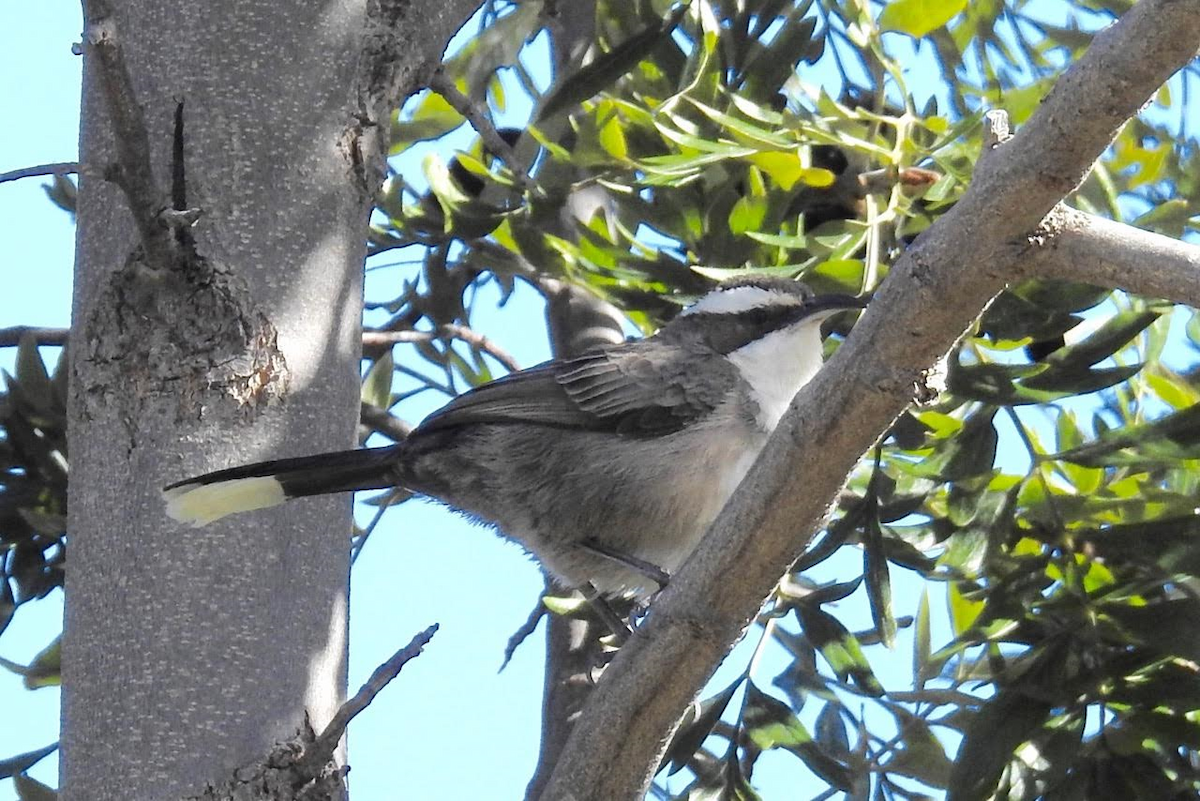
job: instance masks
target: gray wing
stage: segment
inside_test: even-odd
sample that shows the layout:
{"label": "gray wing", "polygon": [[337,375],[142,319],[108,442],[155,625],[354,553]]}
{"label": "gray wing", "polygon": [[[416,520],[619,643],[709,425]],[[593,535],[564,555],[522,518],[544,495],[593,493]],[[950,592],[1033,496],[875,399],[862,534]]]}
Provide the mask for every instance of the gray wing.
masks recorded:
{"label": "gray wing", "polygon": [[[419,428],[424,432],[477,423],[521,423],[611,432],[636,437],[653,437],[675,432],[708,414],[729,395],[739,377],[735,366],[708,349],[690,349],[685,345],[667,344],[659,340],[654,347],[646,347],[641,341],[567,360],[555,360],[512,374],[464,393],[425,420]],[[705,372],[704,386],[698,386],[682,365]]]}

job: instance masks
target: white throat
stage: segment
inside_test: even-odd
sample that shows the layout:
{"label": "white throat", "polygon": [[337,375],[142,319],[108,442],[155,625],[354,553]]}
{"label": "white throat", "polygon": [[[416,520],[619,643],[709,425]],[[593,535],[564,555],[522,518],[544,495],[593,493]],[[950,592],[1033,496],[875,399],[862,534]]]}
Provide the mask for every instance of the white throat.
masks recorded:
{"label": "white throat", "polygon": [[749,384],[751,397],[758,403],[757,422],[767,432],[773,431],[799,389],[812,379],[823,364],[820,324],[829,314],[815,314],[794,325],[773,332],[730,353],[728,358],[740,371],[745,381]]}

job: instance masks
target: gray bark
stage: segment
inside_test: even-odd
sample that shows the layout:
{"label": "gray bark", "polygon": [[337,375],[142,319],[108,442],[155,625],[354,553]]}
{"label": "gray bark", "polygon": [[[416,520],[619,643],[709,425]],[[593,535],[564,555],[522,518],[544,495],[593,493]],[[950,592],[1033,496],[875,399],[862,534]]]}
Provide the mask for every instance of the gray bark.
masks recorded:
{"label": "gray bark", "polygon": [[[69,799],[162,798],[198,793],[310,725],[319,732],[344,699],[350,500],[345,496],[316,499],[198,529],[182,529],[165,518],[158,488],[182,477],[242,462],[353,447],[358,417],[362,263],[367,219],[382,159],[386,113],[428,67],[476,4],[459,0],[424,9],[359,0],[338,4],[244,0],[192,4],[145,0],[124,3],[111,21],[145,118],[154,185],[166,202],[175,104],[184,99],[187,201],[205,213],[194,231],[198,259],[171,265],[145,253],[125,199],[115,186],[89,174],[81,179],[71,357],[69,565],[63,658],[62,790]],[[111,98],[103,96],[99,60],[85,47],[80,157],[89,166],[115,162]],[[107,11],[97,3],[84,9],[93,19]]]}

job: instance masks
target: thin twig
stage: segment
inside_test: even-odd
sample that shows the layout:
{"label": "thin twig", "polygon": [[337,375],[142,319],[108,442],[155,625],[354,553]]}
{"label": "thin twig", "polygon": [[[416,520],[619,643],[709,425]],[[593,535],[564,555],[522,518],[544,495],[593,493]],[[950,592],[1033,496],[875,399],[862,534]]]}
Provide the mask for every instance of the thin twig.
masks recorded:
{"label": "thin twig", "polygon": [[508,639],[504,652],[504,659],[497,673],[503,672],[515,654],[516,650],[529,636],[533,634],[543,616],[547,614],[548,610],[539,598],[524,622]]}
{"label": "thin twig", "polygon": [[168,232],[157,223],[158,213],[167,206],[165,196],[154,177],[150,156],[151,151],[147,127],[141,106],[137,100],[130,74],[125,61],[115,18],[107,0],[85,0],[83,5],[85,21],[84,37],[85,53],[93,59],[106,102],[119,168],[112,177],[125,194],[146,256],[151,266],[164,267],[171,263],[171,241]]}
{"label": "thin twig", "polygon": [[0,183],[18,180],[24,178],[42,176],[55,176],[80,173],[85,171],[78,162],[59,162],[38,165],[22,168],[0,173]]}
{"label": "thin twig", "polygon": [[65,346],[67,341],[69,329],[65,328],[25,326],[13,326],[0,329],[0,347],[16,347],[24,337],[31,337],[36,345],[53,346]]}
{"label": "thin twig", "polygon": [[327,726],[306,749],[301,761],[311,766],[323,765],[330,760],[350,721],[370,704],[374,699],[400,672],[407,662],[418,656],[439,628],[437,623],[415,636],[410,642],[377,668],[356,694],[341,705]]}
{"label": "thin twig", "polygon": [[379,433],[397,442],[403,441],[413,429],[412,425],[391,414],[386,410],[365,401],[361,403],[360,416],[360,422],[374,433]]}
{"label": "thin twig", "polygon": [[407,330],[391,331],[363,331],[363,347],[382,347],[399,343],[425,343],[441,339],[458,339],[478,350],[490,355],[510,371],[515,372],[521,369],[517,360],[490,339],[468,327],[455,324],[445,324],[433,332]]}
{"label": "thin twig", "polygon": [[[362,337],[363,347],[382,347],[399,343],[422,343],[440,339],[455,338],[491,356],[511,372],[519,371],[522,367],[513,356],[487,337],[465,326],[451,324],[440,326],[437,332],[407,331],[364,331]],[[25,335],[32,336],[37,344],[49,346],[62,346],[66,344],[69,332],[67,328],[25,326],[0,327],[0,347],[15,347]],[[394,439],[403,439],[409,429],[398,427],[396,422],[388,423],[364,408],[363,422]]]}
{"label": "thin twig", "polygon": [[428,84],[429,88],[442,96],[452,108],[468,120],[481,138],[486,149],[501,159],[508,167],[523,188],[529,183],[530,177],[524,166],[518,162],[515,150],[500,134],[492,121],[485,104],[476,101],[461,92],[441,67],[432,71]]}
{"label": "thin twig", "polygon": [[366,543],[382,519],[383,514],[390,508],[413,497],[414,493],[404,488],[396,486],[380,501],[378,507],[371,520],[363,532],[352,545],[350,560],[352,567],[356,562]]}

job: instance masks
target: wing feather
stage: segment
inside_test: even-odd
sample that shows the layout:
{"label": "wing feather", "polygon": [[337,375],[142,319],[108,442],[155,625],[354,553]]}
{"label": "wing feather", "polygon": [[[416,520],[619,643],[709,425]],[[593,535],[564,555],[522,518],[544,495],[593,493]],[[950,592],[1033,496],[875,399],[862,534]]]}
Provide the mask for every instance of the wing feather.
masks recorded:
{"label": "wing feather", "polygon": [[[551,361],[507,376],[464,393],[425,420],[418,429],[425,432],[479,423],[516,423],[587,429],[640,437],[659,436],[677,431],[708,414],[727,397],[738,379],[736,368],[714,351],[660,342],[649,348],[642,340],[572,359]],[[704,386],[698,388],[682,366],[705,372]]]}

